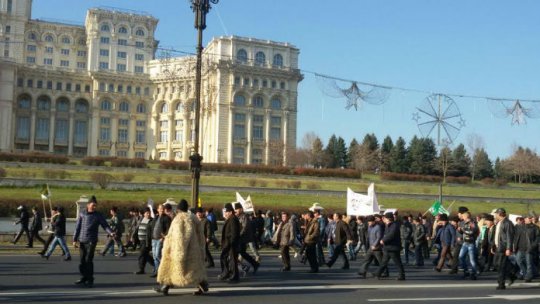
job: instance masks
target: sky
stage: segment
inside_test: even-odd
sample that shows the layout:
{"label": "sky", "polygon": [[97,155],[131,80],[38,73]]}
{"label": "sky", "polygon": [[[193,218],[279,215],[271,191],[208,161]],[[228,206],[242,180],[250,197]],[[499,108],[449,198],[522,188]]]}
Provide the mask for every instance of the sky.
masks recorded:
{"label": "sky", "polygon": [[[305,77],[299,85],[298,110],[298,145],[302,144],[303,135],[313,131],[326,142],[333,133],[349,142],[354,138],[361,141],[366,133],[375,133],[380,143],[387,134],[395,140],[401,135],[408,143],[414,135],[423,136],[412,115],[424,106],[425,99],[433,93],[529,100],[540,100],[540,38],[538,34],[540,27],[540,1],[530,0],[511,1],[495,0],[318,0],[312,1],[270,0],[220,0],[209,13],[204,37],[205,43],[218,36],[236,35],[292,43],[300,49],[300,67]],[[115,7],[147,12],[160,20],[156,36],[161,45],[188,52],[195,52],[196,32],[193,26],[193,15],[188,0],[34,0],[33,17],[83,22],[88,8],[103,6]],[[526,124],[512,125],[512,117],[498,117],[505,114],[505,107],[482,98],[467,98],[451,96],[460,111],[464,124],[451,147],[463,142],[466,146],[469,137],[474,134],[483,139],[485,149],[492,159],[509,157],[516,146],[524,146],[535,150],[539,148],[540,119],[540,103],[522,103],[531,117],[526,119]],[[387,101],[382,106],[365,103],[357,110],[345,110],[346,100],[328,96],[312,72],[351,80],[419,91],[392,89]],[[344,82],[337,84],[344,88],[352,84]],[[434,131],[429,136],[437,140],[437,135]],[[428,118],[421,115],[420,122]]]}

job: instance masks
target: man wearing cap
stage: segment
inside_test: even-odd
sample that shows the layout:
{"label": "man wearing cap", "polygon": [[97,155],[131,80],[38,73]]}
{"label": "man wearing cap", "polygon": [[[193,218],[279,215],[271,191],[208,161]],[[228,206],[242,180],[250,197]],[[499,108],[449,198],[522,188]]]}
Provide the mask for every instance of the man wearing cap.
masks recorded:
{"label": "man wearing cap", "polygon": [[201,223],[201,225],[203,228],[204,235],[205,241],[205,254],[206,266],[207,268],[211,268],[215,267],[214,261],[210,251],[209,248],[211,241],[212,230],[210,221],[205,217],[205,213],[204,209],[199,207],[195,209],[195,210],[197,217]]}
{"label": "man wearing cap", "polygon": [[380,242],[383,236],[383,231],[380,225],[375,221],[375,217],[370,215],[365,218],[368,224],[367,243],[368,250],[363,262],[360,267],[358,273],[361,277],[366,278],[366,273],[369,266],[376,260],[380,265],[382,261],[382,246]]}
{"label": "man wearing cap", "polygon": [[316,247],[319,242],[320,233],[319,228],[319,222],[315,219],[313,211],[308,211],[305,216],[306,220],[304,239],[305,248],[306,256],[311,268],[310,273],[316,273],[319,269],[319,265],[317,260],[317,256]]}
{"label": "man wearing cap", "polygon": [[[477,261],[476,242],[479,232],[477,225],[473,222],[471,218],[471,214],[467,211],[462,214],[462,223],[458,229],[459,229],[462,235],[462,239],[463,243],[461,249],[459,253],[459,259],[463,269],[464,269],[464,276],[466,277],[470,275],[471,280],[476,280],[477,268]],[[467,255],[469,258],[469,262],[471,266],[471,271],[469,275],[468,269],[467,262]]]}
{"label": "man wearing cap", "polygon": [[531,282],[536,270],[533,263],[533,253],[538,251],[538,239],[537,227],[533,224],[531,222],[530,218],[518,218],[518,222],[515,227],[515,232],[514,249],[516,253],[516,260],[520,268],[520,276],[527,282]]}
{"label": "man wearing cap", "polygon": [[246,260],[250,264],[251,264],[253,268],[253,272],[256,273],[260,265],[252,256],[247,253],[247,247],[249,243],[254,241],[254,236],[253,227],[249,218],[243,211],[243,207],[241,203],[237,202],[234,207],[235,209],[236,215],[241,225],[240,232],[240,249],[239,253],[242,259]]}
{"label": "man wearing cap", "polygon": [[386,226],[385,225],[384,235],[380,243],[383,247],[383,256],[382,261],[377,271],[374,275],[378,278],[381,278],[382,273],[388,266],[389,261],[391,258],[396,266],[397,266],[399,273],[397,280],[405,280],[405,274],[403,264],[402,264],[400,255],[401,249],[400,224],[394,221],[394,214],[390,213],[386,213],[383,220]]}
{"label": "man wearing cap", "polygon": [[439,222],[441,227],[438,231],[438,237],[440,241],[441,245],[441,253],[439,259],[438,264],[435,269],[438,272],[440,272],[445,264],[446,258],[452,259],[452,255],[451,251],[455,243],[455,229],[448,221],[448,216],[445,214],[439,214]]}
{"label": "man wearing cap", "polygon": [[221,280],[227,280],[232,283],[239,281],[238,264],[238,257],[240,245],[240,232],[241,226],[239,220],[235,215],[233,206],[229,203],[226,203],[223,210],[225,221],[222,230],[222,237],[221,244],[222,250],[220,260],[222,273],[217,277]]}
{"label": "man wearing cap", "polygon": [[87,287],[92,287],[94,282],[94,269],[93,260],[96,247],[98,240],[98,230],[100,226],[110,234],[114,236],[114,233],[108,224],[104,216],[100,213],[96,211],[97,207],[97,199],[93,195],[87,204],[86,209],[79,216],[76,224],[75,233],[73,239],[73,243],[74,247],[79,246],[80,258],[79,270],[82,277],[74,283],[78,285],[83,285]]}
{"label": "man wearing cap", "polygon": [[494,244],[494,234],[495,236],[494,229],[495,225],[494,220],[494,216],[490,214],[484,214],[484,220],[485,228],[483,232],[481,246],[481,255],[483,262],[482,271],[493,271],[494,255],[492,251]]}
{"label": "man wearing cap", "polygon": [[415,217],[413,220],[413,235],[412,239],[415,249],[415,258],[416,262],[415,263],[417,267],[424,266],[424,250],[427,246],[427,234],[426,229],[422,222],[422,217]]}
{"label": "man wearing cap", "polygon": [[[163,242],[162,257],[158,272],[157,281],[160,285],[153,290],[168,295],[169,288],[174,287],[198,286],[193,295],[201,295],[208,290],[207,274],[205,264],[205,245],[206,241],[201,223],[195,215],[188,212],[188,204],[186,200],[182,199],[178,205],[177,213],[171,223],[167,234]],[[203,210],[199,210],[199,213],[203,214]]]}
{"label": "man wearing cap", "polygon": [[20,212],[19,219],[12,225],[16,225],[20,224],[20,230],[12,241],[11,240],[12,244],[16,244],[24,232],[27,238],[27,248],[31,248],[32,246],[30,242],[29,223],[29,213],[27,210],[26,206],[22,205],[16,209]]}
{"label": "man wearing cap", "polygon": [[505,290],[505,282],[508,277],[510,280],[510,286],[516,278],[515,274],[515,270],[510,260],[513,253],[514,227],[512,223],[507,217],[506,210],[502,208],[499,208],[495,211],[497,220],[497,224],[495,228],[495,237],[494,235],[495,248],[494,252],[498,257],[498,283],[497,290]]}

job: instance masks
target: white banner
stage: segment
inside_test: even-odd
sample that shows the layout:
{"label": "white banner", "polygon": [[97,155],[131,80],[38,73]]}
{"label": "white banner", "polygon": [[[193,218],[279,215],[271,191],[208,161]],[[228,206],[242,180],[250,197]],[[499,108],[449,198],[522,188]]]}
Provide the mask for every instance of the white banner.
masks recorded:
{"label": "white banner", "polygon": [[241,203],[244,210],[244,212],[250,213],[254,212],[254,206],[252,200],[250,196],[249,195],[247,199],[244,199],[237,191],[236,194],[236,198],[237,202]]}
{"label": "white banner", "polygon": [[380,210],[374,188],[373,182],[368,189],[368,195],[356,193],[349,188],[347,190],[347,215],[362,216],[377,214],[381,211]]}

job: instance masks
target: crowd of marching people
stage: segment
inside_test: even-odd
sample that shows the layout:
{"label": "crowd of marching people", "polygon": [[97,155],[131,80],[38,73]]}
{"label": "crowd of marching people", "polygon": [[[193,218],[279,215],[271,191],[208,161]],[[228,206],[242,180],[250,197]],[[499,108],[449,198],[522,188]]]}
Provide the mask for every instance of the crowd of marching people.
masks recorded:
{"label": "crowd of marching people", "polygon": [[[219,264],[221,271],[217,279],[231,283],[237,282],[248,273],[256,274],[262,262],[259,251],[263,246],[278,249],[282,272],[292,271],[291,255],[301,263],[309,265],[309,273],[318,273],[321,266],[331,268],[341,259],[341,269],[351,269],[350,261],[360,260],[358,274],[360,279],[388,277],[390,260],[395,266],[398,280],[405,280],[405,266],[423,268],[429,260],[436,272],[446,271],[454,276],[460,272],[464,279],[476,280],[482,273],[497,272],[498,282],[497,289],[504,289],[518,279],[530,282],[539,276],[540,225],[537,217],[533,214],[510,221],[504,208],[473,217],[467,207],[459,207],[457,215],[439,214],[427,217],[421,214],[400,216],[394,213],[377,214],[357,217],[339,213],[325,214],[323,209],[316,205],[299,215],[282,212],[275,214],[271,211],[245,212],[241,203],[226,203],[222,211],[224,223],[218,232],[218,218],[212,209],[196,208],[189,210],[187,201],[181,200],[176,209],[170,204],[160,204],[155,211],[152,206],[130,210],[128,218],[124,220],[116,207],[109,209],[109,219],[97,211],[97,199],[93,196],[78,217],[73,240],[80,253],[79,271],[82,277],[75,283],[92,288],[94,282],[93,261],[98,239],[98,230],[100,226],[107,232],[107,240],[100,255],[114,254],[115,246],[118,250],[117,257],[125,257],[127,250],[138,250],[138,266],[134,274],[145,275],[148,265],[158,284],[154,291],[167,295],[171,287],[196,286],[195,295],[203,294],[209,290],[207,269],[217,266],[209,248],[220,249]],[[36,208],[32,209],[33,216],[21,205],[19,219],[16,223],[22,227],[14,239],[15,244],[24,232],[28,239],[28,247],[32,247],[34,238],[45,245],[39,254],[48,259],[59,244],[65,261],[72,260],[66,241],[66,219],[62,207],[54,207],[48,228],[49,236],[47,241],[38,236],[43,227],[41,216]]]}

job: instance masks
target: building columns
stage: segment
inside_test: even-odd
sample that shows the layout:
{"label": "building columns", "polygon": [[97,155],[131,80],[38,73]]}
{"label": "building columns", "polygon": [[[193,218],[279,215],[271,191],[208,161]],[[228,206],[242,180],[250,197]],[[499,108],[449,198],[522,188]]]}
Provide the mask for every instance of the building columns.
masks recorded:
{"label": "building columns", "polygon": [[31,114],[30,131],[30,136],[29,151],[34,151],[36,124],[36,110],[35,106],[32,106]]}
{"label": "building columns", "polygon": [[50,113],[50,115],[49,120],[50,118],[49,127],[49,152],[52,153],[54,152],[54,148],[55,142],[54,144],[55,136],[55,124],[56,114],[56,110],[53,108]]}
{"label": "building columns", "polygon": [[265,126],[265,141],[266,145],[265,146],[264,158],[264,162],[267,166],[270,162],[270,134],[271,124],[270,126],[271,121],[270,117],[271,113],[271,110],[267,110],[266,109],[264,122]]}
{"label": "building columns", "polygon": [[69,122],[68,145],[68,156],[72,156],[73,155],[74,139],[74,135],[76,130],[74,128],[74,111],[72,110],[70,110],[69,115]]}

